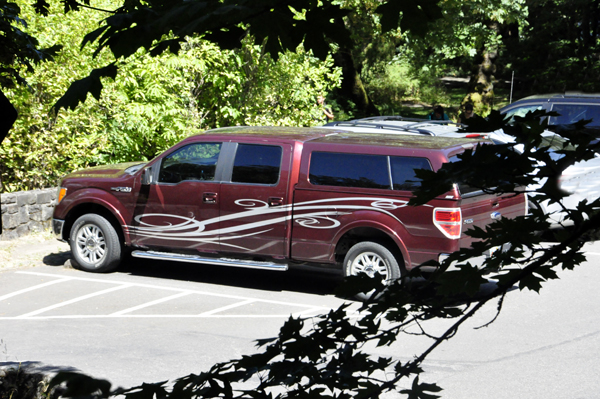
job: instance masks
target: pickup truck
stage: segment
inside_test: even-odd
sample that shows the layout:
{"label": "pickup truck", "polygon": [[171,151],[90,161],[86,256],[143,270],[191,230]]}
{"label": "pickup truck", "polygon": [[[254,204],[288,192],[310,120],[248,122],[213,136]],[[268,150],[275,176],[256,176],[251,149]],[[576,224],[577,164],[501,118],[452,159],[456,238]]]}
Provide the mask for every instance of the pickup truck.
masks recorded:
{"label": "pickup truck", "polygon": [[317,128],[234,127],[213,130],[187,138],[149,162],[94,167],[69,174],[61,180],[57,205],[54,212],[53,229],[58,238],[71,244],[73,266],[92,273],[114,271],[127,253],[135,257],[284,271],[299,264],[340,269],[344,275],[380,273],[387,280],[399,278],[412,269],[439,260],[462,247],[469,246],[473,239],[463,233],[471,226],[483,226],[501,217],[512,218],[528,213],[525,195],[491,195],[458,187],[424,205],[415,207],[406,205],[420,181],[415,174],[416,169],[436,170],[467,149],[480,144],[480,139],[356,133],[343,130]]}

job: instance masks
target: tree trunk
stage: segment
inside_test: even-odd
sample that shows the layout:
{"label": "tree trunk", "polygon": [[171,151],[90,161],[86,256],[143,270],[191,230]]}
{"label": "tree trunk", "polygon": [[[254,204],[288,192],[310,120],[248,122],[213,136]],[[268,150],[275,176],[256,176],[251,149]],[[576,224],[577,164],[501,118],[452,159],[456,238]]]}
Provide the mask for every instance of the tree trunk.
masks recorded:
{"label": "tree trunk", "polygon": [[[360,77],[360,73],[355,64],[350,46],[340,46],[337,51],[333,55],[335,66],[342,68],[342,78],[341,87],[337,92],[339,95],[338,102],[348,111],[352,112],[355,118],[380,115],[379,110],[375,107],[367,93]],[[342,29],[345,25],[343,19],[337,18],[335,22]]]}
{"label": "tree trunk", "polygon": [[494,86],[493,84],[494,74],[496,70],[495,61],[497,57],[497,51],[489,49],[482,48],[475,57],[468,86],[468,93],[461,104],[472,103],[474,106],[474,112],[480,115],[487,115],[491,110],[493,106],[494,96]]}
{"label": "tree trunk", "polygon": [[342,78],[341,87],[339,90],[341,100],[345,102],[349,100],[354,104],[355,108],[354,113],[354,117],[363,117],[379,115],[379,112],[370,99],[363,85],[360,75],[355,66],[353,57],[350,51],[340,48],[334,55],[335,65],[342,68]]}

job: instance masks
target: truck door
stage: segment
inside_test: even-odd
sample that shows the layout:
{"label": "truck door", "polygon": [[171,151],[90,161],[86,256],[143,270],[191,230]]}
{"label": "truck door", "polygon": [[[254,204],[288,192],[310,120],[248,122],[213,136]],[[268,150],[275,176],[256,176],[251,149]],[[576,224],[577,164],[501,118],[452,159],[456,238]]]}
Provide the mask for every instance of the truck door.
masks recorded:
{"label": "truck door", "polygon": [[163,247],[171,249],[180,249],[197,250],[201,252],[214,252],[218,251],[219,205],[220,181],[216,176],[219,156],[221,152],[222,143],[192,143],[177,149],[164,157],[155,167],[159,168],[158,172],[153,174],[156,178],[156,183],[146,186],[147,198],[139,201],[135,212],[132,231],[134,244],[144,247]]}
{"label": "truck door", "polygon": [[224,173],[224,181],[221,186],[220,205],[220,252],[242,253],[246,256],[264,256],[285,257],[288,241],[288,226],[291,215],[291,206],[288,202],[288,191],[292,146],[286,143],[271,145],[261,144],[227,143],[235,146],[235,155],[230,170]]}

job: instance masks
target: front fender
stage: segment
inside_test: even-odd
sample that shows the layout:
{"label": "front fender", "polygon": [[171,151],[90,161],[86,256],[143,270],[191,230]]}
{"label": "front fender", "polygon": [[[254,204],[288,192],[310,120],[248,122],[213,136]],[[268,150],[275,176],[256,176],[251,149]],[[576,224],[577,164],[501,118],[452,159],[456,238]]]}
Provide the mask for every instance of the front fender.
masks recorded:
{"label": "front fender", "polygon": [[102,207],[112,215],[121,228],[126,243],[129,244],[131,243],[129,232],[122,228],[132,219],[132,214],[114,194],[95,188],[84,188],[66,196],[55,209],[53,218],[66,220],[75,215],[86,213],[85,208],[89,207],[91,212],[94,207]]}

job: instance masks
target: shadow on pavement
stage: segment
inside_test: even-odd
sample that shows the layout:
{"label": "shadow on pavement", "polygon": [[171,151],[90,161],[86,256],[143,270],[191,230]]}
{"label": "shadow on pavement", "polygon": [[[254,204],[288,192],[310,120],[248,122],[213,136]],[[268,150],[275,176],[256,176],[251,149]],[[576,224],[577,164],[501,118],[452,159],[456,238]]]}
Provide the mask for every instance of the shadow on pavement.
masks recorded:
{"label": "shadow on pavement", "polygon": [[[341,271],[335,270],[323,270],[315,268],[294,267],[286,271],[273,271],[180,262],[139,259],[128,256],[124,260],[116,273],[123,273],[154,278],[196,282],[217,285],[254,289],[272,291],[290,291],[321,295],[332,295],[336,287],[341,281]],[[43,259],[44,265],[59,267],[70,267],[71,251],[65,251],[46,255]]]}
{"label": "shadow on pavement", "polygon": [[62,251],[64,252],[52,253],[43,257],[43,262],[45,265],[52,266],[64,266],[66,262],[70,259],[71,255],[71,251]]}
{"label": "shadow on pavement", "polygon": [[271,291],[290,291],[321,295],[332,295],[336,287],[341,281],[341,272],[316,269],[318,270],[295,267],[291,268],[287,271],[271,271],[191,263],[128,258],[120,267],[119,272],[148,277],[196,282],[210,284]]}

